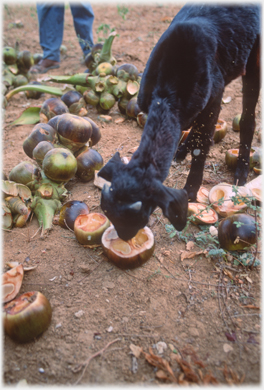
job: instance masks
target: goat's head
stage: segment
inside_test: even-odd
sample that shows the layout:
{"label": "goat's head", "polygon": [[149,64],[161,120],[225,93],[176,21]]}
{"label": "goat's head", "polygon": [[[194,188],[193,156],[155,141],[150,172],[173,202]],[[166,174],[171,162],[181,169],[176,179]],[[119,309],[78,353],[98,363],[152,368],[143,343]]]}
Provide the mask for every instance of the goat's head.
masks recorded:
{"label": "goat's head", "polygon": [[163,213],[170,221],[177,230],[181,230],[185,227],[187,219],[188,199],[187,193],[184,189],[180,190],[172,189],[165,186],[158,180],[152,177],[149,171],[144,173],[137,165],[132,162],[126,165],[121,161],[118,151],[107,164],[99,171],[98,175],[111,182],[111,186],[105,185],[102,191],[101,200],[101,206],[103,211],[113,224],[120,238],[124,240],[128,240],[135,236],[139,229],[145,227],[148,222],[150,216],[157,206],[161,207]]}

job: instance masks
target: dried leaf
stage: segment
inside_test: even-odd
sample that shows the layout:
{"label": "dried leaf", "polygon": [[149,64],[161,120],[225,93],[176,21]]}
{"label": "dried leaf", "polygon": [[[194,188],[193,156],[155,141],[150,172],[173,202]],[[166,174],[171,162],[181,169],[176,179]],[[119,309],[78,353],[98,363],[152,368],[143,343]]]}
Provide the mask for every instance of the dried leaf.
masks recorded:
{"label": "dried leaf", "polygon": [[205,251],[203,250],[197,252],[193,252],[185,251],[181,250],[180,252],[182,252],[181,255],[181,261],[183,261],[185,259],[189,259],[201,254],[205,253]]}
{"label": "dried leaf", "polygon": [[235,342],[237,339],[235,332],[232,332],[231,334],[227,332],[225,332],[225,335],[228,340],[232,342]]}
{"label": "dried leaf", "polygon": [[137,346],[133,344],[130,344],[130,349],[135,357],[138,358],[139,358],[140,355],[142,351],[142,347]]}
{"label": "dried leaf", "polygon": [[177,383],[177,380],[168,361],[154,354],[152,349],[153,348],[149,347],[149,354],[142,351],[144,355],[146,360],[152,365],[163,371],[167,372],[169,376],[169,378],[172,382]]}

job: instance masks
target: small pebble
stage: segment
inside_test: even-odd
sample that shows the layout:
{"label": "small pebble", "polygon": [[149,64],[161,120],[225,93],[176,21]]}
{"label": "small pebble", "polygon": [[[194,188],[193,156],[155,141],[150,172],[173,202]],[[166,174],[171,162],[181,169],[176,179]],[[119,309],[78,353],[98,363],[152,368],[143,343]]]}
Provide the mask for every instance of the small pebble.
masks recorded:
{"label": "small pebble", "polygon": [[43,368],[39,368],[38,370],[40,373],[44,373],[45,372]]}

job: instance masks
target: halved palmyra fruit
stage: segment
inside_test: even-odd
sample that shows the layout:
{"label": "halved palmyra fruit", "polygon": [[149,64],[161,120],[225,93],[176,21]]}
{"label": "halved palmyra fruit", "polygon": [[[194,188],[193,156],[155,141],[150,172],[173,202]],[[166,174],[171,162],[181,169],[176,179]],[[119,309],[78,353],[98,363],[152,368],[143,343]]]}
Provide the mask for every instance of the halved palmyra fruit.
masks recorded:
{"label": "halved palmyra fruit", "polygon": [[[235,187],[237,191],[237,193],[233,190],[234,186],[230,184],[226,183],[220,183],[215,186],[210,190],[209,195],[209,201],[218,214],[224,217],[230,216],[246,208],[247,204],[244,202],[243,198],[248,198],[252,197],[252,193],[250,189],[244,186]],[[232,201],[235,200],[235,202]]]}
{"label": "halved palmyra fruit", "polygon": [[74,232],[77,240],[80,244],[85,245],[101,245],[101,238],[105,230],[110,226],[110,222],[106,216],[100,213],[90,213],[88,214],[80,215],[75,219],[74,226]]}
{"label": "halved palmyra fruit", "polygon": [[227,131],[227,125],[226,121],[223,120],[219,118],[217,121],[217,124],[215,126],[214,141],[216,143],[220,142],[226,135]]}
{"label": "halved palmyra fruit", "polygon": [[261,203],[262,199],[262,175],[259,175],[259,176],[247,183],[245,186],[247,188],[252,192],[253,197],[255,197],[257,201],[257,202]]}
{"label": "halved palmyra fruit", "polygon": [[191,222],[197,225],[198,224],[213,224],[217,222],[218,220],[218,216],[215,210],[214,210],[206,205],[199,203],[189,203],[188,206],[188,216],[193,216],[194,218]]}
{"label": "halved palmyra fruit", "polygon": [[[226,165],[231,169],[234,170],[236,169],[239,152],[239,149],[230,149],[226,151],[225,160]],[[257,164],[257,161],[255,161],[255,156],[254,158],[255,152],[254,148],[253,147],[250,151],[250,168],[254,168],[252,167]]]}
{"label": "halved palmyra fruit", "polygon": [[198,191],[197,194],[196,198],[197,202],[205,204],[209,204],[209,200],[208,195],[209,197],[209,192],[205,187],[201,186]]}
{"label": "halved palmyra fruit", "polygon": [[135,237],[128,241],[124,241],[118,237],[117,233],[114,226],[110,226],[104,233],[102,237],[102,246],[106,255],[110,261],[118,267],[122,269],[133,269],[143,265],[150,258],[154,251],[155,242],[154,241],[154,236],[151,230],[147,226],[139,230]]}
{"label": "halved palmyra fruit", "polygon": [[5,333],[11,337],[14,340],[22,343],[32,341],[47,329],[51,321],[52,313],[51,305],[46,297],[42,293],[35,291],[27,292],[5,305],[3,311],[3,320]]}
{"label": "halved palmyra fruit", "polygon": [[3,303],[9,302],[10,301],[16,297],[21,287],[23,279],[24,273],[23,265],[19,263],[19,265],[4,273],[2,277],[2,292],[3,296],[2,299]]}

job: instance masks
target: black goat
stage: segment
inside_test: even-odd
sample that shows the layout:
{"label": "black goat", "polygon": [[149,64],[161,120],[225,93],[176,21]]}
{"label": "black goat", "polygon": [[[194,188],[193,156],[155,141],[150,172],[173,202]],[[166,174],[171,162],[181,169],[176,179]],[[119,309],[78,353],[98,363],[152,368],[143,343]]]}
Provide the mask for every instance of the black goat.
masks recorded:
{"label": "black goat", "polygon": [[[187,217],[188,199],[194,201],[202,181],[204,165],[213,137],[225,86],[234,79],[242,75],[243,85],[243,109],[240,125],[240,145],[238,162],[235,174],[235,185],[245,185],[249,168],[249,156],[255,125],[255,110],[260,88],[259,52],[260,48],[260,6],[232,6],[186,5],[177,14],[169,27],[163,34],[153,50],[148,61],[142,77],[138,99],[138,103],[141,109],[148,114],[140,145],[128,165],[123,165],[118,152],[100,171],[98,175],[112,182],[110,189],[106,185],[102,192],[101,207],[114,225],[120,238],[127,240],[133,237],[139,229],[146,225],[150,215],[157,206],[161,207],[163,214],[167,217],[177,230],[182,230],[186,223]],[[190,150],[192,157],[192,163],[185,187],[180,190],[165,187],[162,183],[167,177],[172,159],[182,160]],[[191,127],[191,131],[184,145],[177,150],[182,131]]]}

